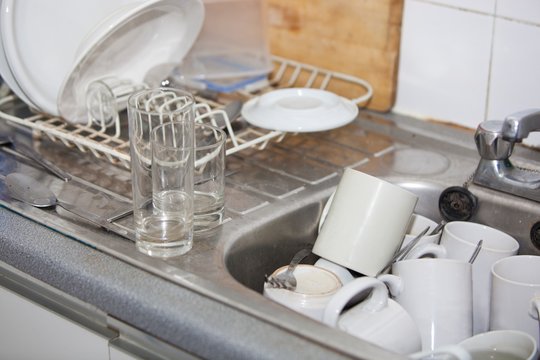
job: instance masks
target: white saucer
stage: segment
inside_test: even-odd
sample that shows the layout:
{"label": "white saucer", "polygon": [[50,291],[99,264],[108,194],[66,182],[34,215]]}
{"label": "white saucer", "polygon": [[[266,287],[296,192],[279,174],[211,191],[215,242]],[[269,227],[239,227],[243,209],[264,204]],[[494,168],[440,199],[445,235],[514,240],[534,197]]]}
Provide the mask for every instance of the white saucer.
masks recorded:
{"label": "white saucer", "polygon": [[248,123],[261,128],[289,132],[312,132],[328,130],[343,126],[353,121],[358,113],[358,107],[351,101],[328,91],[308,88],[291,88],[272,91],[252,99],[245,103],[242,109],[242,115]]}
{"label": "white saucer", "polygon": [[58,98],[58,106],[61,116],[70,122],[83,123],[87,121],[85,96],[88,85],[93,81],[106,77],[115,77],[120,80],[128,80],[137,85],[143,83],[146,73],[158,65],[168,63],[171,68],[182,59],[192,46],[201,30],[204,18],[204,7],[201,0],[149,0],[139,5],[111,15],[95,28],[80,47],[78,59],[61,87]]}

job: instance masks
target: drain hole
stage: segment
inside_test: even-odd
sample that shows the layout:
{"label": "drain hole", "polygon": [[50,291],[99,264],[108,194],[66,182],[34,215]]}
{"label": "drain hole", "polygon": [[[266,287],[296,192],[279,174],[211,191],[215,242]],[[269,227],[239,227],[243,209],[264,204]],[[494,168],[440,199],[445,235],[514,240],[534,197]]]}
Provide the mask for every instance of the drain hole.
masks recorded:
{"label": "drain hole", "polygon": [[439,198],[439,210],[443,218],[448,221],[466,221],[470,219],[476,210],[477,206],[477,198],[467,189],[463,187],[455,186],[446,189],[442,192]]}
{"label": "drain hole", "polygon": [[540,222],[536,222],[531,228],[530,234],[530,238],[534,246],[538,249],[540,249]]}

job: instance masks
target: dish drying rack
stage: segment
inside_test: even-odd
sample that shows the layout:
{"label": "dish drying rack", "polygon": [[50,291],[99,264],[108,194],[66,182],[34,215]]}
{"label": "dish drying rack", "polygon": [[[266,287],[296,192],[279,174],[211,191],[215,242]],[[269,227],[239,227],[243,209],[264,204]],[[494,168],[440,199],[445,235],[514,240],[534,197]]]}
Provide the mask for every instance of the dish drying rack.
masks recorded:
{"label": "dish drying rack", "polygon": [[[9,114],[3,110],[9,104],[17,100],[13,94],[0,99],[0,118],[32,129],[35,136],[45,135],[53,141],[62,143],[69,148],[76,148],[82,153],[91,154],[97,158],[107,160],[113,164],[130,169],[129,141],[125,129],[121,123],[122,117],[118,118],[112,126],[102,126],[89,119],[86,124],[69,124],[61,118],[39,113],[24,118]],[[372,97],[373,89],[369,82],[347,74],[325,70],[314,66],[276,56],[272,56],[275,71],[262,89],[246,89],[233,93],[238,97],[245,100],[278,88],[297,87],[315,88],[332,91],[336,89],[347,88],[348,93],[358,93],[357,97],[346,96],[355,104],[360,105],[364,104]],[[215,124],[217,115],[223,119],[228,132],[226,156],[248,148],[265,149],[270,141],[279,142],[288,134],[281,131],[266,130],[250,126],[235,131],[227,114],[223,109],[225,105],[215,100],[196,96],[197,103],[196,110],[197,121],[207,121]]]}

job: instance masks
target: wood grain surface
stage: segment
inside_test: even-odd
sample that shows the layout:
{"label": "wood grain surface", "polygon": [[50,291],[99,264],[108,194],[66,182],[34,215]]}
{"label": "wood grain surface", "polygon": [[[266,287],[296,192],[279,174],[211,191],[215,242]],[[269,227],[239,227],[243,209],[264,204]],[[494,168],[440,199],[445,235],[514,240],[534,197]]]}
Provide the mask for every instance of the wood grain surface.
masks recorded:
{"label": "wood grain surface", "polygon": [[[391,109],[395,99],[403,0],[264,0],[266,12],[270,49],[273,54],[313,65],[330,70],[357,76],[370,82],[374,89],[374,95],[366,108],[378,111],[387,111]],[[340,92],[347,92],[343,88]]]}

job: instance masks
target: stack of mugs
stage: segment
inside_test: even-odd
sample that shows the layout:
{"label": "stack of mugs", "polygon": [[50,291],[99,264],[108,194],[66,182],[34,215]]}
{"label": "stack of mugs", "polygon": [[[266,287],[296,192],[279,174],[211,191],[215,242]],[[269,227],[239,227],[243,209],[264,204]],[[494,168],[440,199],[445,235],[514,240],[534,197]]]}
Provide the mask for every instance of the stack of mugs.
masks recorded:
{"label": "stack of mugs", "polygon": [[[456,221],[447,223],[439,233],[429,234],[438,224],[427,218],[413,213],[417,200],[415,195],[397,186],[358,171],[346,169],[328,208],[328,212],[312,251],[321,258],[313,265],[303,265],[296,290],[275,289],[265,283],[265,296],[270,298],[326,324],[335,327],[388,350],[418,358],[439,353],[449,353],[460,359],[491,359],[502,354],[512,359],[536,359],[539,334],[538,316],[540,307],[540,256],[517,255],[519,244],[514,238],[498,230],[477,223]],[[403,259],[392,262],[394,255],[426,227],[431,228]],[[302,281],[310,282],[310,292],[303,294]],[[323,275],[334,280],[317,281]]]}

